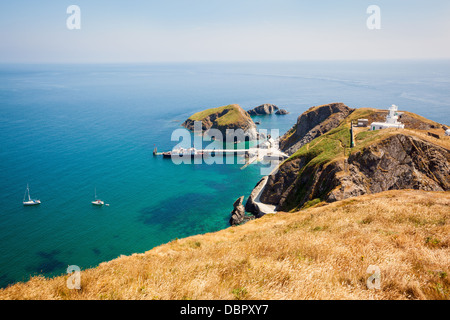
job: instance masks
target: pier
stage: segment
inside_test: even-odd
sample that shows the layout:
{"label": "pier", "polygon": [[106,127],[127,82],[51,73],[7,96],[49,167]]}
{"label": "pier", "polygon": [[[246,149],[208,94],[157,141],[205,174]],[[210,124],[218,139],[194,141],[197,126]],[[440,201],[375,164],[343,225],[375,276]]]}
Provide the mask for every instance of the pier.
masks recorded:
{"label": "pier", "polygon": [[155,156],[161,155],[166,158],[179,157],[179,158],[186,157],[198,158],[203,157],[223,155],[223,156],[236,155],[241,155],[245,156],[249,159],[241,169],[245,169],[249,165],[255,162],[278,160],[280,161],[290,157],[285,153],[276,148],[264,148],[254,147],[247,149],[204,149],[198,150],[194,148],[184,149],[175,149],[171,151],[165,152],[157,152],[156,148],[154,149],[153,154]]}

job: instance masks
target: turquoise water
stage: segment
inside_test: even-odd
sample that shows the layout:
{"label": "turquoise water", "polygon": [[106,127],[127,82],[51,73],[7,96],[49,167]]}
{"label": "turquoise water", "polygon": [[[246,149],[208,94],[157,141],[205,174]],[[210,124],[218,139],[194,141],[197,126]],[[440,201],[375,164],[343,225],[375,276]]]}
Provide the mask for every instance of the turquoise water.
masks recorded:
{"label": "turquoise water", "polygon": [[[28,279],[30,275],[41,274],[51,276],[64,273],[68,265],[77,265],[84,269],[125,254],[145,251],[176,238],[227,228],[233,202],[242,195],[247,196],[261,177],[260,164],[240,170],[241,165],[175,165],[171,161],[151,156],[155,144],[160,151],[170,150],[179,141],[171,141],[171,135],[190,114],[204,109],[238,102],[245,110],[267,102],[290,110],[287,116],[258,117],[262,128],[279,129],[282,134],[292,126],[300,114],[311,106],[341,101],[352,107],[371,107],[386,108],[392,104],[439,122],[450,124],[450,62],[396,62],[232,63],[120,65],[0,65],[0,286]],[[43,201],[39,207],[22,207],[22,201],[27,182],[30,186],[32,196]],[[91,205],[95,189],[108,206],[96,207]]]}

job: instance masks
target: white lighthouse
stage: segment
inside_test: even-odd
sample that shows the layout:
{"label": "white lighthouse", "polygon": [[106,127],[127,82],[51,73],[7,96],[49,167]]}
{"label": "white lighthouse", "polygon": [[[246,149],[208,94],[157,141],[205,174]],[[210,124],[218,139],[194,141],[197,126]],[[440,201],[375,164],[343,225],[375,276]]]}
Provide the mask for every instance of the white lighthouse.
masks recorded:
{"label": "white lighthouse", "polygon": [[398,121],[398,117],[399,113],[398,112],[398,108],[396,105],[392,105],[389,109],[389,112],[386,118],[386,122],[375,122],[371,123],[370,128],[371,126],[371,130],[376,130],[388,128],[398,128],[403,129],[405,125]]}

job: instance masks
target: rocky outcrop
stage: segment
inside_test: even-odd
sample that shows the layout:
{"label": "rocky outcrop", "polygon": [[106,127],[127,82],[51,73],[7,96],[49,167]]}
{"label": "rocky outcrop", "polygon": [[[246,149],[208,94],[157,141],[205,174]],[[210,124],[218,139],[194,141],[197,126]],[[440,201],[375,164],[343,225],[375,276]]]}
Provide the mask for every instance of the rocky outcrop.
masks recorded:
{"label": "rocky outcrop", "polygon": [[241,197],[237,199],[233,205],[233,210],[231,213],[231,217],[229,221],[230,225],[234,226],[239,224],[243,222],[245,215],[245,207],[244,209],[243,202],[244,196],[241,196]]}
{"label": "rocky outcrop", "polygon": [[275,205],[282,209],[286,196],[289,195],[295,185],[298,173],[300,169],[305,166],[305,159],[300,158],[290,161],[288,161],[280,166],[278,171],[271,175],[266,177],[267,181],[264,188],[263,192],[261,192],[260,200],[265,203]]}
{"label": "rocky outcrop", "polygon": [[276,111],[275,114],[278,115],[286,115],[290,113],[285,109],[280,109]]}
{"label": "rocky outcrop", "polygon": [[[416,189],[428,191],[450,191],[450,150],[444,148],[425,140],[416,137],[403,134],[397,134],[392,136],[351,155],[348,159],[350,173],[346,183],[353,184],[362,184],[365,193],[376,193],[388,190],[411,189]],[[339,200],[343,196],[338,196],[334,193],[329,195],[334,199]]]}
{"label": "rocky outcrop", "polygon": [[290,210],[301,207],[311,200],[318,199],[322,201],[331,202],[361,195],[381,192],[389,190],[414,189],[429,191],[450,191],[450,150],[414,136],[399,133],[387,137],[351,155],[346,159],[339,159],[316,166],[306,166],[309,160],[305,157],[300,157],[282,164],[277,173],[269,177],[266,185],[260,197],[261,201],[268,204],[276,205],[278,210]]}
{"label": "rocky outcrop", "polygon": [[236,104],[216,108],[208,109],[197,113],[188,118],[182,125],[189,130],[194,131],[195,121],[201,121],[202,129],[207,135],[209,129],[216,129],[220,131],[223,137],[217,137],[212,134],[217,140],[225,140],[231,142],[234,140],[238,142],[246,140],[256,140],[258,136],[255,124],[247,112],[238,105]]}
{"label": "rocky outcrop", "polygon": [[261,179],[256,185],[246,202],[245,207],[245,211],[252,213],[256,218],[263,216],[264,214],[260,209],[257,202],[255,201],[259,199],[259,195],[264,187],[267,181],[268,177],[266,176]]}
{"label": "rocky outcrop", "polygon": [[330,104],[310,108],[299,117],[296,124],[282,137],[280,139],[280,149],[289,155],[294,153],[304,145],[310,142],[321,135],[339,126],[343,119],[344,119],[355,110],[342,103],[332,103]]}
{"label": "rocky outcrop", "polygon": [[269,177],[265,176],[259,181],[253,190],[246,203],[245,208],[246,211],[251,213],[257,218],[262,217],[263,215],[276,212],[276,206],[264,203],[260,200],[261,194],[264,189]]}
{"label": "rocky outcrop", "polygon": [[264,104],[248,111],[248,115],[249,114],[253,116],[260,115],[268,115],[272,114],[279,109],[278,107],[272,104]]}
{"label": "rocky outcrop", "polygon": [[245,210],[243,203],[244,196],[241,196],[243,197],[238,198],[233,205],[234,208],[232,212],[231,211],[231,216],[229,222],[231,226],[239,225],[255,218],[255,217],[250,215],[246,215]]}

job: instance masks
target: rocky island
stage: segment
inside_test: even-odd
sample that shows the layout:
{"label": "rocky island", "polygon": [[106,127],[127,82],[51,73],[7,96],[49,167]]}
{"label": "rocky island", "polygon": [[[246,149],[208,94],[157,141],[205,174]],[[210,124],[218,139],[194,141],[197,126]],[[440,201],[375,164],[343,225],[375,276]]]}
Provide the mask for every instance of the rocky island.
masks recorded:
{"label": "rocky island", "polygon": [[269,115],[279,110],[279,107],[275,106],[277,105],[269,104],[265,104],[258,106],[248,111],[248,114],[252,116],[265,115]]}
{"label": "rocky island", "polygon": [[285,109],[280,109],[276,111],[275,114],[278,115],[285,115],[290,113]]}
{"label": "rocky island", "polygon": [[189,130],[194,131],[194,125],[195,121],[202,121],[202,130],[206,132],[210,129],[218,129],[222,134],[225,140],[227,136],[227,129],[234,130],[242,129],[249,140],[256,140],[258,137],[255,124],[249,114],[237,104],[233,104],[220,107],[207,109],[196,113],[189,117],[182,125]]}
{"label": "rocky island", "polygon": [[263,104],[261,105],[256,107],[252,109],[247,111],[249,115],[254,116],[270,115],[272,114],[281,115],[285,115],[290,113],[285,109],[279,108],[278,106],[271,104]]}

